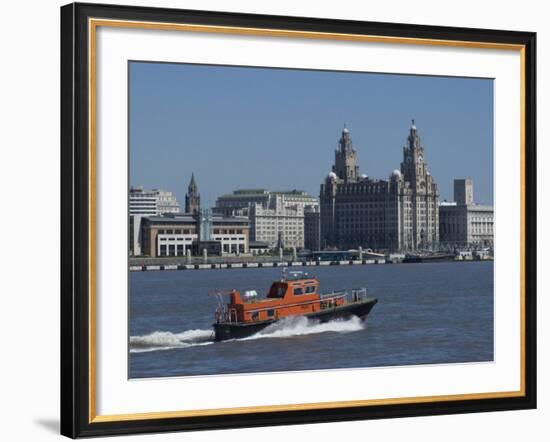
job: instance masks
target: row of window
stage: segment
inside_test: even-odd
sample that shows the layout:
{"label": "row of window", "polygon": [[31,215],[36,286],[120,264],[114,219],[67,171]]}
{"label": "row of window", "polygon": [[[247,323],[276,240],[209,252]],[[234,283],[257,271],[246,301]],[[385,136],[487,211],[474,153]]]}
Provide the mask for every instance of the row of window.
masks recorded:
{"label": "row of window", "polygon": [[243,234],[243,229],[213,229],[213,234]]}
{"label": "row of window", "polygon": [[185,249],[184,245],[176,245],[178,246],[172,245],[160,245],[159,252],[159,256],[181,256],[185,255]]}
{"label": "row of window", "polygon": [[245,251],[244,244],[224,244],[222,249],[224,253],[244,253]]}
{"label": "row of window", "polygon": [[196,233],[194,229],[159,229],[157,234],[192,234]]}
{"label": "row of window", "polygon": [[184,241],[189,242],[193,241],[194,238],[184,237],[170,237],[168,238],[164,237],[160,237],[159,240],[163,242],[170,241]]}
{"label": "row of window", "polygon": [[295,295],[299,295],[315,293],[316,286],[312,285],[311,286],[299,287],[294,288],[293,293]]}
{"label": "row of window", "polygon": [[[186,249],[185,245],[169,245],[161,244],[159,248],[159,256],[181,256],[185,255]],[[244,244],[224,244],[222,249],[224,253],[244,253],[245,249]]]}

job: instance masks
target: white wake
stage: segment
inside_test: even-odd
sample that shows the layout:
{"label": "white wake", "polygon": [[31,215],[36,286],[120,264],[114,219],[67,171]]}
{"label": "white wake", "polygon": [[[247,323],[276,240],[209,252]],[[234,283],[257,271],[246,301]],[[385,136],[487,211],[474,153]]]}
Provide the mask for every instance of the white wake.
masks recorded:
{"label": "white wake", "polygon": [[354,316],[349,319],[338,319],[322,323],[316,320],[309,319],[303,316],[297,316],[284,318],[269,326],[252,336],[238,340],[250,340],[268,338],[281,338],[330,332],[347,333],[358,331],[365,328],[365,323],[359,318]]}
{"label": "white wake", "polygon": [[[365,328],[365,323],[355,316],[347,320],[339,319],[323,323],[300,316],[284,318],[249,337],[225,341],[229,342],[244,341],[272,338],[284,338],[330,332],[347,333],[358,331]],[[212,330],[193,329],[177,333],[162,331],[156,331],[147,335],[130,337],[130,353],[137,353],[209,345],[214,343],[214,335]]]}
{"label": "white wake", "polygon": [[179,333],[175,333],[164,331],[156,331],[150,334],[141,336],[130,336],[130,352],[135,353],[162,350],[167,350],[177,348],[183,348],[202,345],[208,345],[213,343],[213,330],[192,329]]}

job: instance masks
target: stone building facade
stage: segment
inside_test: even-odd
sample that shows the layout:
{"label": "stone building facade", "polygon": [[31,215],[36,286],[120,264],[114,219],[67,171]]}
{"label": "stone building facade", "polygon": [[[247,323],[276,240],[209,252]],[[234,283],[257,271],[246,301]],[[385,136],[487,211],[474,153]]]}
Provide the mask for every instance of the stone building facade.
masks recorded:
{"label": "stone building facade", "polygon": [[318,206],[319,203],[317,198],[308,194],[307,192],[299,190],[277,191],[272,191],[265,189],[237,189],[233,193],[223,195],[217,198],[215,208],[215,212],[228,216],[239,213],[243,209],[245,209],[254,204],[260,204],[266,206],[272,203],[274,198],[279,197],[279,203],[286,207],[292,207],[301,206],[303,210],[310,206]]}
{"label": "stone building facade", "polygon": [[215,212],[227,216],[233,215],[246,216],[250,219],[250,231],[251,241],[267,243],[270,249],[281,247],[303,249],[305,245],[305,211],[318,209],[319,202],[316,197],[310,196],[306,192],[298,190],[282,191],[271,191],[264,189],[241,189],[229,194],[220,196],[216,202]]}
{"label": "stone building facade", "polygon": [[312,251],[319,251],[321,248],[321,223],[320,210],[318,206],[311,206],[307,207],[304,213],[304,245],[305,249]]}
{"label": "stone building facade", "polygon": [[474,201],[473,181],[469,179],[456,179],[454,182],[454,197],[455,201],[451,203],[441,203],[439,207],[440,233],[440,240],[442,245],[450,247],[492,247],[494,242],[494,213],[493,206],[476,204]]}
{"label": "stone building facade", "polygon": [[344,126],[335,154],[335,161],[331,172],[320,187],[321,233],[321,248],[351,249],[361,247],[365,249],[392,251],[403,251],[430,248],[439,242],[438,188],[426,165],[424,148],[413,120],[403,151],[403,159],[399,170],[394,170],[388,180],[372,179],[364,175],[359,175],[359,168],[357,164],[357,152],[353,146],[349,130]]}
{"label": "stone building facade", "polygon": [[250,228],[252,240],[258,242],[266,242],[272,250],[277,247],[302,249],[304,246],[304,208],[300,205],[285,205],[281,195],[273,195],[267,204],[253,204],[242,212],[248,216],[250,223]]}

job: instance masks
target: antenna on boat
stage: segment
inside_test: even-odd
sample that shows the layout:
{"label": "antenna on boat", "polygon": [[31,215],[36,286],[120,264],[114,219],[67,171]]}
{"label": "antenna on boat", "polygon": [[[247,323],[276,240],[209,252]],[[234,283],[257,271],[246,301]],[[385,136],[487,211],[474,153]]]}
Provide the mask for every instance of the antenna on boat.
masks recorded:
{"label": "antenna on boat", "polygon": [[287,277],[287,268],[285,265],[282,269],[282,281],[286,281]]}

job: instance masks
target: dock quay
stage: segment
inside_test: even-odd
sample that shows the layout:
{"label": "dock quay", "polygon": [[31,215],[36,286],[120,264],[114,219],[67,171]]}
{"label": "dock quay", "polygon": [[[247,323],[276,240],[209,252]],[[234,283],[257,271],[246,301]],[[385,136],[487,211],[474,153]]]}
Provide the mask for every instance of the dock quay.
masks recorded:
{"label": "dock quay", "polygon": [[226,269],[259,268],[288,267],[304,267],[327,266],[365,265],[387,264],[391,262],[384,259],[367,259],[363,260],[335,261],[282,261],[248,262],[198,263],[187,264],[183,263],[173,264],[142,264],[130,263],[129,270],[133,272],[138,271],[152,271],[175,270],[203,270]]}
{"label": "dock quay", "polygon": [[142,271],[187,270],[243,269],[250,268],[295,267],[340,266],[374,265],[408,263],[426,263],[444,261],[466,262],[479,261],[490,261],[494,259],[491,255],[457,254],[456,255],[439,253],[410,255],[400,254],[390,254],[386,255],[372,254],[361,257],[354,256],[349,259],[343,259],[339,257],[331,259],[311,259],[311,257],[304,257],[288,255],[282,256],[210,256],[206,258],[198,256],[188,257],[129,257],[129,270],[133,272]]}

